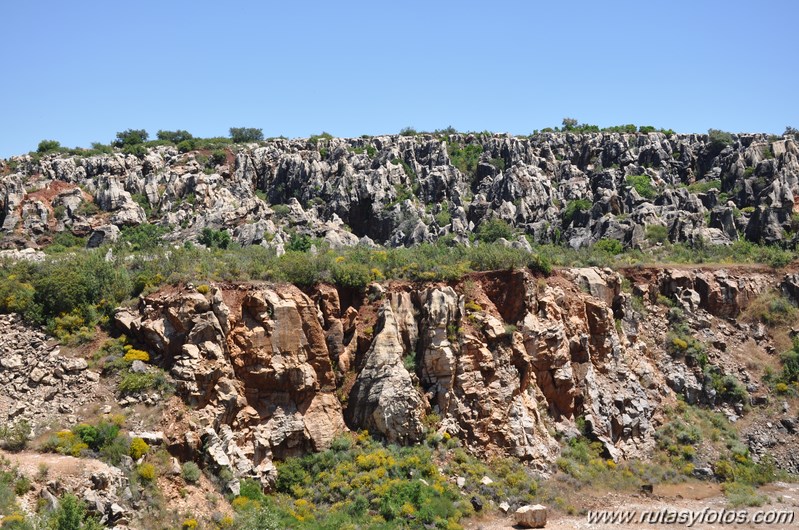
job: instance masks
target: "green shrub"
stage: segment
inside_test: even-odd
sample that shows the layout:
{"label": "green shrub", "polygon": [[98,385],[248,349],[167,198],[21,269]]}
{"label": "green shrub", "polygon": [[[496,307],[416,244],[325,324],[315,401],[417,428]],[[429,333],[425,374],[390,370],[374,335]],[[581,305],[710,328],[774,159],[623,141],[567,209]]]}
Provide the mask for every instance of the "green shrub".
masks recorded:
{"label": "green shrub", "polygon": [[482,145],[475,143],[462,146],[456,144],[448,145],[450,163],[458,169],[462,173],[470,178],[474,178],[477,166],[483,151]]}
{"label": "green shrub", "polygon": [[766,291],[756,298],[746,309],[744,314],[747,319],[759,321],[768,326],[773,327],[790,324],[795,321],[799,314],[799,310],[791,304],[789,300],[775,291]]}
{"label": "green shrub", "polygon": [[712,189],[721,190],[721,181],[717,179],[716,180],[704,181],[698,181],[693,183],[688,186],[688,190],[694,193],[706,193]]}
{"label": "green shrub", "polygon": [[214,167],[222,165],[226,163],[227,159],[227,152],[222,149],[217,149],[212,152],[208,160],[208,164],[210,167]]}
{"label": "green shrub", "polygon": [[648,175],[630,175],[626,177],[627,184],[635,189],[640,196],[646,199],[654,199],[657,195],[657,190],[654,188]]}
{"label": "green shrub", "polygon": [[256,128],[233,127],[229,129],[230,137],[234,143],[247,143],[263,141],[264,137],[262,129]]}
{"label": "green shrub", "polygon": [[176,147],[180,153],[186,153],[192,151],[196,148],[196,144],[195,140],[187,139],[189,140],[184,140],[178,143]]}
{"label": "green shrub", "polygon": [[487,243],[492,243],[502,238],[510,241],[514,236],[514,229],[504,220],[494,218],[481,223],[477,231],[477,239]]}
{"label": "green shrub", "polygon": [[155,389],[164,391],[169,390],[169,385],[163,371],[150,367],[151,372],[143,373],[138,373],[130,372],[123,374],[117,387],[120,394],[124,395],[133,394]]}
{"label": "green shrub", "polygon": [[184,130],[168,131],[163,130],[159,130],[156,135],[158,139],[164,141],[169,142],[173,144],[179,144],[182,142],[188,141],[194,139],[193,135],[188,132]]}
{"label": "green shrub", "polygon": [[309,141],[315,146],[317,146],[320,140],[329,140],[333,138],[332,134],[325,132],[323,132],[317,135],[313,135],[309,137]]}
{"label": "green shrub", "polygon": [[310,250],[312,245],[312,240],[310,236],[306,235],[293,234],[290,239],[286,247],[286,251],[302,252],[306,252]]}
{"label": "green shrub", "polygon": [[59,499],[58,507],[50,517],[52,524],[52,528],[59,530],[84,530],[102,528],[102,526],[94,519],[87,516],[85,504],[74,495],[68,492]]}
{"label": "green shrub", "polygon": [[576,214],[588,211],[591,209],[592,205],[591,201],[587,199],[576,199],[568,202],[564,211],[563,212],[563,219],[565,224],[567,225],[571,223]]}
{"label": "green shrub", "polygon": [[128,129],[124,131],[116,133],[116,139],[111,143],[116,147],[123,148],[142,144],[147,141],[149,136],[146,130],[140,129],[141,130]]}
{"label": "green shrub", "polygon": [[31,433],[31,427],[27,420],[20,420],[8,425],[4,425],[0,427],[0,438],[3,442],[4,447],[8,450],[14,452],[23,450],[27,446],[28,438]]}
{"label": "green shrub", "polygon": [[768,497],[763,495],[758,494],[756,490],[750,485],[737,482],[724,484],[724,493],[729,503],[733,507],[760,507],[768,501]]}
{"label": "green shrub", "polygon": [[732,144],[733,140],[732,135],[728,132],[715,129],[708,129],[708,135],[709,147],[713,156],[717,155],[719,153],[726,147]]}
{"label": "green shrub", "polygon": [[[244,515],[256,509],[271,511],[285,527],[329,528],[356,527],[371,528],[375,520],[370,515],[370,508],[378,513],[386,528],[428,525],[456,527],[457,520],[471,512],[471,506],[446,479],[433,461],[443,462],[443,453],[437,453],[427,447],[414,447],[380,446],[363,433],[345,443],[338,439],[335,449],[298,458],[290,458],[278,464],[277,497],[264,498],[259,487],[246,488],[242,484],[241,495],[233,501],[234,507]],[[483,465],[467,455],[465,465]],[[497,487],[506,485],[498,476]],[[446,473],[450,475],[455,473],[450,469]]]}
{"label": "green shrub", "polygon": [[790,383],[796,383],[799,379],[799,338],[795,338],[791,349],[781,355],[782,369],[780,380],[783,384]]}
{"label": "green shrub", "polygon": [[647,225],[646,230],[646,236],[649,241],[654,244],[660,243],[660,244],[664,243],[668,241],[668,231],[667,227],[660,225]]}
{"label": "green shrub", "polygon": [[435,215],[435,221],[439,227],[446,227],[450,225],[452,219],[449,210],[445,208],[442,211]]}
{"label": "green shrub", "polygon": [[207,227],[202,230],[198,242],[210,248],[214,248],[227,249],[231,242],[231,235],[225,230],[215,230]]}
{"label": "green shrub", "polygon": [[37,153],[41,154],[45,154],[51,152],[60,150],[61,148],[60,142],[53,140],[43,140],[39,142],[37,149]]}
{"label": "green shrub", "polygon": [[86,243],[86,237],[78,237],[67,231],[61,231],[63,232],[58,232],[54,235],[52,244],[53,246],[58,245],[64,250],[75,248],[84,247]]}
{"label": "green shrub", "polygon": [[598,251],[607,253],[613,255],[621,254],[623,251],[623,246],[621,242],[615,239],[601,239],[594,244],[594,248]]}
{"label": "green shrub", "polygon": [[201,472],[197,464],[191,461],[188,461],[183,464],[181,468],[181,475],[184,480],[188,483],[194,484],[198,482],[201,476]]}

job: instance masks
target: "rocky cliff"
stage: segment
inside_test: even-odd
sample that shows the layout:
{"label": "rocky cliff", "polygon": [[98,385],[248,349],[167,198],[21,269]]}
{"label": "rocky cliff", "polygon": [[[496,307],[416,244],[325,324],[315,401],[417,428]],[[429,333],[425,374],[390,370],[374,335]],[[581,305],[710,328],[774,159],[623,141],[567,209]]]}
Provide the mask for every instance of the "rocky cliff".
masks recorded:
{"label": "rocky cliff", "polygon": [[[473,453],[488,456],[511,455],[547,472],[560,450],[559,440],[578,435],[580,429],[602,442],[609,459],[646,457],[655,444],[655,428],[663,422],[662,411],[680,395],[688,402],[720,407],[734,420],[752,403],[765,403],[767,391],[760,383],[765,366],[774,363],[774,340],[762,324],[732,320],[764,291],[797,284],[793,275],[781,276],[766,269],[632,269],[621,274],[607,269],[565,269],[545,279],[522,270],[475,274],[452,284],[373,283],[364,293],[322,285],[303,292],[293,286],[274,284],[217,284],[204,295],[191,286],[168,289],[141,298],[137,307],[118,311],[116,321],[128,335],[154,353],[154,362],[169,370],[180,396],[192,412],[165,432],[171,452],[189,458],[207,457],[210,466],[233,468],[238,476],[255,476],[268,485],[276,478],[273,460],[326,448],[341,431],[366,429],[377,438],[396,443],[412,443],[432,435],[455,436]],[[675,353],[669,346],[676,313],[685,317],[690,333],[707,346],[704,361]],[[747,388],[747,396],[725,395],[714,382],[727,375]],[[780,443],[793,443],[790,435]]]}
{"label": "rocky cliff", "polygon": [[497,135],[387,136],[352,139],[269,140],[260,144],[223,146],[222,150],[180,153],[174,146],[153,147],[141,158],[125,154],[19,156],[3,162],[0,168],[0,220],[5,248],[46,245],[55,232],[66,231],[89,238],[90,247],[117,238],[119,228],[147,222],[166,226],[170,241],[196,240],[202,228],[225,229],[239,242],[283,248],[295,233],[318,237],[335,246],[373,243],[402,246],[449,237],[464,243],[486,220],[498,217],[524,232],[533,241],[585,246],[605,238],[621,240],[627,247],[647,246],[647,227],[662,226],[671,242],[727,244],[740,238],[758,242],[793,245],[796,241],[795,198],[799,192],[799,152],[794,137],[770,137],[758,134],[729,136],[599,133],[590,134],[548,133],[527,138]]}

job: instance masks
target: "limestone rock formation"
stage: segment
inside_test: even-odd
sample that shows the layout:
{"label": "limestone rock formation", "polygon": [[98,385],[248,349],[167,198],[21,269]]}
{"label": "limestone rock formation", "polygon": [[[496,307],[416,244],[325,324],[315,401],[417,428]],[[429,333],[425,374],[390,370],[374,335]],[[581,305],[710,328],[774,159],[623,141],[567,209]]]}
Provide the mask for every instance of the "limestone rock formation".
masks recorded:
{"label": "limestone rock formation", "polygon": [[[592,133],[546,133],[524,138],[501,135],[448,135],[384,136],[357,139],[271,140],[260,146],[229,146],[224,159],[209,163],[201,153],[180,153],[172,146],[155,146],[142,158],[115,153],[82,157],[54,153],[35,159],[27,155],[14,157],[0,176],[0,220],[5,248],[46,245],[54,232],[69,230],[78,235],[109,223],[121,228],[147,222],[169,227],[169,241],[198,240],[203,228],[225,229],[242,245],[258,244],[280,249],[297,233],[322,239],[335,248],[369,241],[392,246],[413,245],[449,236],[460,242],[490,219],[502,219],[540,243],[564,243],[574,247],[588,246],[602,239],[616,239],[632,249],[650,245],[648,228],[664,227],[670,241],[724,246],[740,239],[779,245],[794,245],[797,236],[792,217],[799,192],[799,151],[795,137],[776,139],[761,134],[735,135],[725,150],[711,149],[708,135]],[[478,154],[476,167],[466,167],[461,159],[466,149]]]}

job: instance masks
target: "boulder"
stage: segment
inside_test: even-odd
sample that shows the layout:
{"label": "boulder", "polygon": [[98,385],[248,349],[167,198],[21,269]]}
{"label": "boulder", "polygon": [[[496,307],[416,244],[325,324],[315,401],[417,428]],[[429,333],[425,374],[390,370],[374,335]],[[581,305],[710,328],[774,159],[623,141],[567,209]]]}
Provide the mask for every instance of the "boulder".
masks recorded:
{"label": "boulder", "polygon": [[524,528],[545,528],[547,521],[547,509],[542,505],[527,505],[518,508],[514,514],[514,520],[516,524]]}

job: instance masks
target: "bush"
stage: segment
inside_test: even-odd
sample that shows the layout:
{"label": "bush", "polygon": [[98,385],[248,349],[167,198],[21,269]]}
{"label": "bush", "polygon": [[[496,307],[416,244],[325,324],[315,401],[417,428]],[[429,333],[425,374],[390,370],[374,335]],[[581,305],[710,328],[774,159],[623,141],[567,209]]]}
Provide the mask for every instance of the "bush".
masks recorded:
{"label": "bush", "polygon": [[499,219],[491,219],[482,223],[477,230],[477,239],[487,243],[492,243],[502,238],[509,240],[513,238],[514,234],[514,230],[506,221]]}
{"label": "bush", "polygon": [[246,143],[263,141],[264,137],[262,129],[258,128],[248,128],[240,127],[238,128],[234,127],[229,129],[231,140],[235,143]]}
{"label": "bush", "polygon": [[152,464],[148,463],[144,463],[139,465],[137,469],[137,475],[143,482],[148,483],[153,481],[156,477],[156,469]]}
{"label": "bush", "polygon": [[482,145],[474,143],[462,147],[457,144],[448,145],[450,163],[458,169],[463,174],[473,178],[475,174],[478,163],[483,151]]}
{"label": "bush", "polygon": [[0,438],[3,442],[4,447],[8,450],[14,452],[23,450],[26,446],[31,432],[30,424],[25,420],[21,420],[9,425],[3,425],[0,429]]}
{"label": "bush", "polygon": [[136,361],[149,362],[150,358],[149,353],[145,351],[132,348],[125,353],[123,358],[125,361],[130,362]]}
{"label": "bush", "polygon": [[210,248],[214,248],[227,249],[231,242],[231,236],[226,230],[216,230],[209,228],[204,228],[201,233],[199,240],[200,243]]}
{"label": "bush", "polygon": [[136,373],[130,372],[123,375],[118,385],[118,391],[123,395],[138,393],[153,389],[167,390],[169,386],[163,371],[151,368],[152,372],[142,373]]}
{"label": "bush", "polygon": [[130,441],[130,448],[128,449],[128,453],[132,459],[137,460],[147,454],[151,447],[143,440],[137,436]]}
{"label": "bush", "polygon": [[731,133],[715,129],[708,129],[708,144],[712,155],[714,156],[721,152],[726,147],[732,144],[733,141]]}
{"label": "bush", "polygon": [[752,301],[745,311],[745,316],[751,320],[759,321],[768,326],[773,327],[790,324],[795,321],[799,314],[799,310],[791,304],[789,300],[775,291],[767,291],[762,294]]}
{"label": "bush", "polygon": [[614,255],[621,254],[624,250],[621,242],[615,239],[601,239],[594,244],[595,249],[601,252],[605,252],[609,254]]}
{"label": "bush", "polygon": [[201,476],[201,471],[195,462],[188,461],[183,464],[181,468],[181,475],[184,480],[188,483],[194,484],[198,482]]}
{"label": "bush", "polygon": [[571,223],[576,214],[591,210],[592,205],[591,201],[587,199],[574,199],[576,200],[569,201],[563,213],[564,223],[567,225]]}
{"label": "bush", "polygon": [[116,138],[112,143],[115,147],[122,148],[142,144],[147,141],[149,136],[145,129],[139,130],[129,129],[121,132],[117,132]]}
{"label": "bush", "polygon": [[799,382],[799,338],[795,338],[794,340],[792,349],[782,354],[781,359],[783,365],[780,380],[783,384]]}
{"label": "bush", "polygon": [[157,247],[162,243],[161,237],[169,231],[169,228],[148,223],[143,223],[136,226],[123,227],[120,236],[120,242],[124,244],[128,244],[130,249],[135,251],[142,250],[151,250]]}
{"label": "bush", "polygon": [[37,153],[43,154],[48,153],[54,151],[58,151],[61,147],[60,142],[53,140],[42,140],[38,145],[37,149]]}
{"label": "bush", "polygon": [[666,226],[658,225],[647,225],[646,230],[646,236],[649,241],[654,244],[660,244],[664,243],[668,241],[668,230]]}
{"label": "bush", "polygon": [[286,247],[287,251],[301,252],[305,252],[309,251],[312,245],[312,241],[310,236],[306,235],[293,234],[290,239]]}
{"label": "bush", "polygon": [[688,190],[694,193],[706,193],[712,189],[721,190],[721,181],[717,179],[716,180],[704,181],[698,181],[693,183],[688,186]]}
{"label": "bush", "polygon": [[646,199],[653,199],[657,196],[657,192],[651,183],[650,177],[646,175],[631,175],[626,177],[627,184],[635,189],[640,196]]}
{"label": "bush", "polygon": [[185,141],[191,140],[195,137],[188,132],[184,130],[168,131],[163,130],[159,130],[157,133],[158,140],[166,141],[175,144],[179,144]]}

